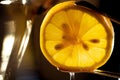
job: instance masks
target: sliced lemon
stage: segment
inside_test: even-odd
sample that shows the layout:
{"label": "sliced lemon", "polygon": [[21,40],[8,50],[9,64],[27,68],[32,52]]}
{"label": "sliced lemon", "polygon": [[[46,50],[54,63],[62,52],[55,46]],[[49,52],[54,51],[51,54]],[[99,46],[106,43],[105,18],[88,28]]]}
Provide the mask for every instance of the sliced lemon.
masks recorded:
{"label": "sliced lemon", "polygon": [[111,23],[109,19],[97,13],[96,12],[81,6],[76,5],[74,1],[69,1],[67,2],[59,3],[51,9],[48,12],[43,21],[41,26],[40,33],[40,46],[42,51],[44,55],[51,64],[58,68],[62,70],[69,71],[75,71],[73,72],[82,71],[86,71],[93,70],[100,67],[105,64],[110,57],[112,52],[114,40],[114,31]]}

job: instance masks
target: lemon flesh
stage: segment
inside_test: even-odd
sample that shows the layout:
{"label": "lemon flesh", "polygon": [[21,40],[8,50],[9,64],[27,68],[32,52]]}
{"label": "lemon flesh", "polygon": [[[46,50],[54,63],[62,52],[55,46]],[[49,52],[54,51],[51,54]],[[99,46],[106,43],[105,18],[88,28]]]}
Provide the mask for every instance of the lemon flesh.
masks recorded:
{"label": "lemon flesh", "polygon": [[88,9],[81,6],[78,6],[74,4],[74,1],[67,1],[69,2],[64,2],[57,5],[50,10],[47,14],[41,26],[40,37],[40,46],[42,51],[44,55],[50,63],[56,67],[60,68],[61,70],[68,71],[75,71],[73,72],[82,71],[90,71],[100,67],[101,66],[107,62],[107,61],[110,57],[112,51],[114,39],[114,33],[110,20],[103,16],[93,11]]}

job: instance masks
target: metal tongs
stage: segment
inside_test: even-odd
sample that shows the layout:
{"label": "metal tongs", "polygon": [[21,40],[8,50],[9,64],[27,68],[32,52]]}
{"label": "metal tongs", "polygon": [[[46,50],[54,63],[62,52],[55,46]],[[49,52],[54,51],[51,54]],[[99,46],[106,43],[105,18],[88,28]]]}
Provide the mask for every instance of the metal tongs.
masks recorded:
{"label": "metal tongs", "polygon": [[[118,11],[118,7],[120,7],[120,6],[119,2],[112,0],[76,0],[76,4],[82,6],[89,8],[107,17],[111,19],[110,20],[120,25],[120,14],[119,16],[120,12]],[[112,5],[114,6],[111,6]]]}
{"label": "metal tongs", "polygon": [[[112,11],[112,13],[110,12],[111,6],[110,7],[111,4],[118,5],[116,4],[120,2],[116,2],[113,0],[115,2],[109,2],[106,0],[77,0],[76,3],[76,5],[78,5],[86,7],[91,9],[107,17],[112,21],[120,25],[120,15],[119,17],[120,12],[119,12],[116,10],[118,6],[113,6],[115,7],[111,9],[114,11],[114,15]],[[95,70],[92,72],[87,72],[90,73],[96,74],[100,75],[114,78],[120,78],[120,73],[113,72],[101,70],[97,69],[99,70]]]}

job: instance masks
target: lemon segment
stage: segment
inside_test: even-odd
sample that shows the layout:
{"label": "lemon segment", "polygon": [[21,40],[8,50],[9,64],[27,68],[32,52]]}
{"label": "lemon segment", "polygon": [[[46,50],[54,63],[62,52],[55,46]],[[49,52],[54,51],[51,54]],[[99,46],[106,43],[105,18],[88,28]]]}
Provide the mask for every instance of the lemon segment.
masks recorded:
{"label": "lemon segment", "polygon": [[84,68],[85,67],[89,67],[93,65],[95,63],[93,59],[89,56],[88,51],[85,50],[82,46],[83,45],[76,45],[76,50],[74,51],[77,51],[78,55],[78,66]]}
{"label": "lemon segment", "polygon": [[[45,30],[46,35],[45,33],[46,40],[50,40],[54,41],[57,40],[55,41],[60,40],[58,41],[62,40],[62,38],[63,32],[58,28],[54,25],[50,23],[49,23],[46,28],[46,32]],[[56,38],[56,36],[57,36],[57,37]]]}
{"label": "lemon segment", "polygon": [[[64,23],[69,24],[66,12],[64,11],[60,11],[60,12],[55,14],[51,20],[50,24],[51,23],[55,25],[55,26],[62,30],[65,28],[63,27],[61,27]],[[63,16],[64,16],[64,17],[63,18]]]}
{"label": "lemon segment", "polygon": [[79,32],[80,32],[79,35],[82,36],[88,31],[90,31],[88,30],[94,27],[92,26],[96,26],[94,25],[99,24],[98,20],[94,17],[90,15],[88,14],[90,13],[84,13],[81,19],[82,19],[79,27],[80,27]]}
{"label": "lemon segment", "polygon": [[71,56],[72,54],[71,55],[72,46],[68,46],[70,47],[67,47],[61,50],[54,55],[53,58],[55,61],[61,64],[64,64],[67,58]]}
{"label": "lemon segment", "polygon": [[[59,50],[56,50],[61,48],[62,50],[63,45],[61,43],[61,41],[46,41],[46,45],[45,46],[47,51],[51,57],[55,55],[55,53],[59,52],[57,51]],[[60,44],[61,44],[61,45],[57,45]],[[51,46],[51,44],[52,44],[52,45]]]}
{"label": "lemon segment", "polygon": [[102,39],[106,39],[107,37],[107,33],[104,27],[102,26],[104,25],[99,24],[95,26],[94,26],[88,31],[86,32],[82,38],[83,40],[87,40],[90,39],[88,40],[93,39],[99,39],[97,40]]}
{"label": "lemon segment", "polygon": [[104,57],[106,52],[105,49],[98,48],[94,47],[92,47],[88,52],[89,56],[96,62],[94,63],[100,62],[100,59],[101,61]]}

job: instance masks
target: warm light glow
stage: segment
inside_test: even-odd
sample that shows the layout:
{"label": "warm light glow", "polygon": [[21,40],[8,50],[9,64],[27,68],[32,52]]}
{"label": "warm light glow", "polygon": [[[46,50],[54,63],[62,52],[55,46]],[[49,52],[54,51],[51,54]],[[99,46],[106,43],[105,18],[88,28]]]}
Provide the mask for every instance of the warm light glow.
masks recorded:
{"label": "warm light glow", "polygon": [[27,1],[26,0],[22,0],[22,4],[26,4]]}
{"label": "warm light glow", "polygon": [[0,76],[0,80],[3,80],[3,76],[1,74]]}
{"label": "warm light glow", "polygon": [[9,58],[10,54],[12,50],[12,48],[14,41],[14,36],[13,35],[9,35],[5,37],[3,44],[2,56],[2,60],[1,71],[5,71],[6,69]]}
{"label": "warm light glow", "polygon": [[7,1],[1,1],[0,3],[3,4],[9,4],[13,1],[5,0]]}
{"label": "warm light glow", "polygon": [[8,21],[10,22],[6,22],[5,25],[7,26],[8,34],[5,35],[2,46],[2,51],[1,52],[2,56],[0,57],[2,57],[2,61],[0,71],[1,71],[0,76],[0,80],[3,80],[4,75],[6,70],[9,59],[9,58],[11,54],[14,42],[15,38],[14,34],[15,30],[14,22],[12,21]]}
{"label": "warm light glow", "polygon": [[[3,0],[5,1],[0,1],[0,4],[4,4],[8,5],[12,3],[13,2],[18,1],[16,0]],[[26,0],[22,0],[22,4],[26,4],[27,1]]]}
{"label": "warm light glow", "polygon": [[14,41],[14,36],[13,35],[10,35],[6,36],[3,43],[2,56],[2,62],[1,67],[0,71],[1,69],[0,80],[3,80],[3,77],[5,73],[7,66],[10,54],[11,54],[12,48]]}
{"label": "warm light glow", "polygon": [[0,4],[6,4],[7,5],[12,3],[14,1],[8,0],[3,0],[5,1],[1,1]]}

